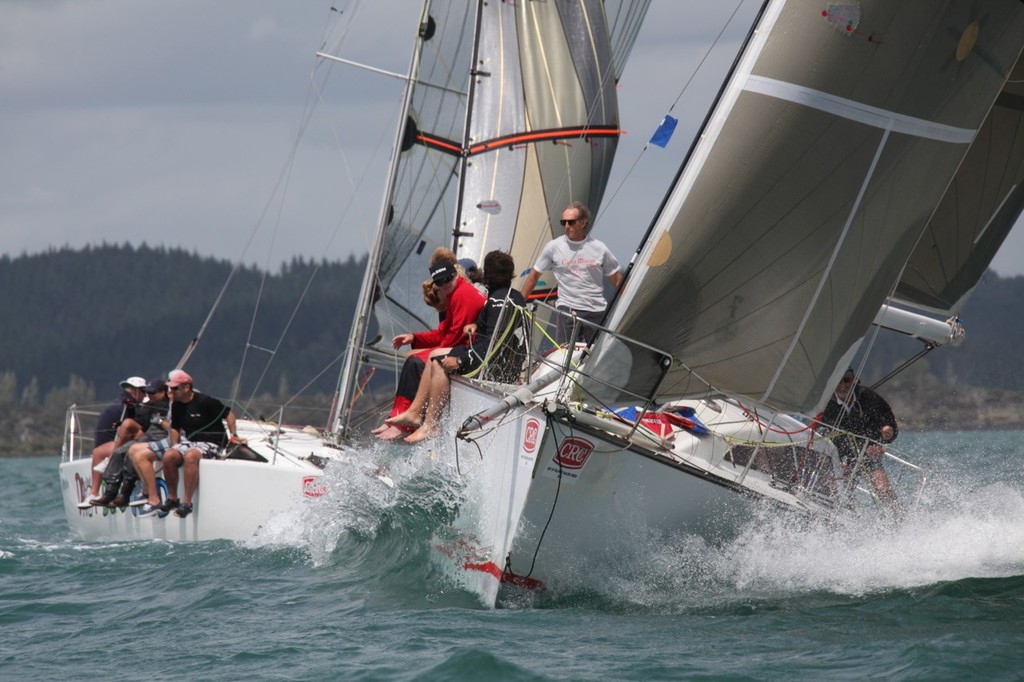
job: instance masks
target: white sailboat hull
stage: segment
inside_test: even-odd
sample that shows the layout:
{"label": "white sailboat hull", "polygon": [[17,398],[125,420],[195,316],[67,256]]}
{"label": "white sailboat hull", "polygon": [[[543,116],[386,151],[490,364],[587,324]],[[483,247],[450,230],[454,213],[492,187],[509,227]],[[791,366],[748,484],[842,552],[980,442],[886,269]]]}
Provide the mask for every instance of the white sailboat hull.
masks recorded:
{"label": "white sailboat hull", "polygon": [[[110,540],[119,541],[146,540],[197,541],[223,539],[240,541],[253,537],[270,518],[301,507],[307,499],[322,496],[326,491],[321,469],[308,459],[310,454],[326,459],[338,457],[338,450],[325,446],[318,435],[287,427],[278,432],[268,431],[268,425],[240,419],[237,424],[240,435],[247,438],[249,447],[267,460],[263,462],[228,459],[203,460],[200,464],[200,480],[194,501],[194,512],[184,519],[172,513],[162,516],[140,516],[139,508],[128,507],[115,509],[95,507],[80,509],[78,505],[87,497],[91,478],[91,462],[88,455],[61,462],[59,469],[64,510],[72,535],[86,541]],[[167,497],[167,486],[162,477],[157,475],[162,500]],[[140,483],[132,497],[142,495]],[[178,497],[181,498],[183,482],[179,480]]]}
{"label": "white sailboat hull", "polygon": [[[659,445],[657,437],[639,432],[629,436],[621,421],[552,409],[554,403],[528,403],[483,426],[475,443],[483,453],[478,459],[475,447],[461,447],[460,470],[464,483],[464,499],[452,528],[434,543],[438,555],[461,586],[477,594],[485,606],[494,606],[524,589],[534,591],[592,587],[592,568],[637,553],[648,542],[687,534],[715,543],[730,539],[761,503],[826,519],[836,513],[837,470],[829,455],[815,455],[817,490],[832,490],[829,494],[808,493],[816,486],[787,486],[792,474],[783,460],[775,472],[745,466],[746,462],[732,456],[737,443],[757,442],[757,425],[740,406],[722,401],[694,401],[700,420],[713,427],[713,434],[699,436],[682,429],[674,431],[672,442]],[[475,413],[491,394],[480,387],[457,381],[453,385],[452,411],[457,419]],[[781,417],[784,426],[796,432],[788,438],[800,453],[809,436],[795,419]]]}

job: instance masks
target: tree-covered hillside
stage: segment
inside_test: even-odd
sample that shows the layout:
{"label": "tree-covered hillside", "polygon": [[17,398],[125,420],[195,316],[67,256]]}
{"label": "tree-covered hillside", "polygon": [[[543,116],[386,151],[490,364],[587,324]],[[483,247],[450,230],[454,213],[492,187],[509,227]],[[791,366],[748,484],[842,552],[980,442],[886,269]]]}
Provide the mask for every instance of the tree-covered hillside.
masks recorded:
{"label": "tree-covered hillside", "polygon": [[[106,245],[76,251],[60,249],[37,255],[0,259],[0,407],[0,457],[59,453],[66,406],[105,403],[117,395],[119,381],[129,375],[161,376],[175,366],[206,318],[232,270],[231,264],[178,250]],[[299,260],[270,275],[248,267],[236,272],[187,366],[200,389],[225,398],[232,397],[236,377],[242,376],[238,398],[257,415],[306,390],[285,416],[295,423],[325,425],[366,261],[318,264]],[[964,316],[968,336],[962,348],[940,348],[881,389],[895,407],[901,424],[908,429],[1021,428],[1024,418],[1020,391],[1024,385],[1024,359],[1015,351],[1024,334],[1024,277],[1000,278],[990,271],[976,290]],[[922,348],[918,342],[881,335],[873,351],[866,378],[869,384]]]}
{"label": "tree-covered hillside", "polygon": [[[173,368],[202,326],[232,271],[232,264],[175,249],[105,245],[81,250],[60,249],[37,255],[0,258],[0,320],[0,402],[32,404],[47,400],[87,400],[90,390],[101,403],[118,394],[117,382],[128,375],[159,376]],[[339,369],[336,358],[343,352],[364,269],[364,262],[322,263],[294,260],[275,274],[265,274],[251,267],[236,271],[187,366],[199,388],[215,395],[230,396],[236,376],[242,376],[240,398],[253,393],[289,393],[313,382],[311,392],[330,392],[336,384]]]}
{"label": "tree-covered hillside", "polygon": [[[118,381],[129,375],[161,376],[174,367],[200,328],[232,271],[232,264],[176,249],[104,245],[80,250],[56,249],[43,254],[0,259],[0,404],[65,405],[71,402],[104,402],[116,395]],[[344,263],[315,263],[296,259],[272,275],[250,267],[237,270],[187,366],[202,391],[230,398],[236,378],[241,376],[239,399],[245,401],[254,394],[290,395],[309,385],[305,393],[329,393],[334,391],[366,261],[352,259]],[[1024,387],[1024,359],[1016,347],[1024,338],[1024,277],[1001,278],[990,271],[975,291],[964,314],[968,337],[960,349],[940,348],[904,375],[901,380],[1018,391]],[[882,335],[876,343],[865,379],[871,382],[919,350],[920,343]]]}

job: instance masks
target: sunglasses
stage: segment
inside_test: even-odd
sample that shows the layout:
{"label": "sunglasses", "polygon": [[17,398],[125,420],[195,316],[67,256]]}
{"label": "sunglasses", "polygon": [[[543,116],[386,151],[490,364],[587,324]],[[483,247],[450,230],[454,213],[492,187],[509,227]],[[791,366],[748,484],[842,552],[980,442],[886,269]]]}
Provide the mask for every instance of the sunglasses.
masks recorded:
{"label": "sunglasses", "polygon": [[844,384],[848,384],[853,382],[853,378],[852,377],[848,378],[844,377],[841,381],[840,383]]}
{"label": "sunglasses", "polygon": [[182,384],[177,386],[172,387],[168,387],[168,391],[174,392],[183,389],[186,385]]}
{"label": "sunglasses", "polygon": [[435,284],[439,285],[443,285],[448,283],[454,280],[454,276],[452,276],[439,280],[435,280]]}
{"label": "sunglasses", "polygon": [[568,220],[564,219],[561,219],[560,222],[562,226],[566,226],[571,224],[575,224],[581,221],[581,220],[582,219],[579,218],[575,219]]}

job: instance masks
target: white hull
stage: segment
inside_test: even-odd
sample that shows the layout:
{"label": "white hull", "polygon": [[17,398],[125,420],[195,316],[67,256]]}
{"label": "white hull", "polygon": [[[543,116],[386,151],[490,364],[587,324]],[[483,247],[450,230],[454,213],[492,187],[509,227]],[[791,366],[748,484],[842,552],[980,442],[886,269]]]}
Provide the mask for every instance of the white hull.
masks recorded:
{"label": "white hull", "polygon": [[[326,490],[320,477],[322,470],[308,459],[311,454],[328,461],[340,455],[339,450],[325,445],[319,435],[288,427],[278,431],[269,425],[239,419],[237,426],[240,435],[248,440],[249,447],[268,461],[258,462],[231,459],[205,460],[200,463],[200,481],[194,501],[194,512],[184,519],[174,515],[140,517],[137,508],[77,508],[88,494],[91,477],[91,462],[88,454],[60,463],[60,477],[64,508],[72,535],[83,540],[152,540],[190,541],[219,539],[242,540],[252,538],[271,517],[302,507],[305,499],[322,496]],[[161,498],[166,497],[166,482],[158,476]],[[132,497],[141,493],[141,483]],[[183,484],[179,482],[178,498]]]}
{"label": "white hull", "polygon": [[[475,441],[484,454],[481,460],[473,447],[460,446],[462,451],[475,454],[459,458],[466,491],[457,518],[447,535],[434,541],[438,555],[463,587],[477,594],[485,605],[493,606],[524,588],[531,590],[587,585],[588,572],[602,560],[631,555],[645,540],[690,533],[713,543],[732,536],[760,502],[826,519],[837,513],[836,497],[826,489],[841,490],[828,444],[816,461],[818,478],[808,487],[786,485],[792,478],[784,465],[773,474],[730,461],[727,453],[738,444],[759,442],[758,426],[736,403],[692,401],[699,419],[713,429],[713,434],[698,437],[683,429],[676,430],[670,447],[657,444],[659,439],[637,433],[626,439],[622,423],[581,413],[545,415],[554,403],[532,403],[519,407],[480,429],[485,435]],[[456,419],[475,413],[493,394],[463,381],[453,383],[452,410]],[[777,417],[780,425],[798,433],[782,437],[802,449],[809,435],[795,419]]]}

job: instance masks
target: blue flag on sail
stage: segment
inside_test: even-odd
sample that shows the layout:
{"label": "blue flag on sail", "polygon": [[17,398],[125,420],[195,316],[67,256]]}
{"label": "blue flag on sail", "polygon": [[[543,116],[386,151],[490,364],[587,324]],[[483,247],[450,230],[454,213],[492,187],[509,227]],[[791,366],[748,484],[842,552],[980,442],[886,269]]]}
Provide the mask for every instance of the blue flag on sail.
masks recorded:
{"label": "blue flag on sail", "polygon": [[662,122],[652,136],[650,143],[658,146],[664,148],[666,147],[676,127],[678,120],[670,115],[666,114]]}

